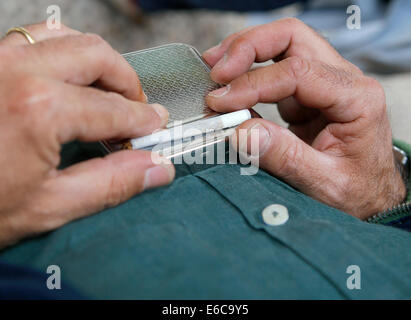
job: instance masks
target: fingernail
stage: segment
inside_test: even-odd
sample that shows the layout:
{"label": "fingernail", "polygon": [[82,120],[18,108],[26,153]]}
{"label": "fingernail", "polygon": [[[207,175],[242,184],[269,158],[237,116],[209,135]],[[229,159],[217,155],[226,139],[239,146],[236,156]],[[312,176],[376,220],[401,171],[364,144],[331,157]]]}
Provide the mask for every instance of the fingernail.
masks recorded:
{"label": "fingernail", "polygon": [[162,158],[160,163],[146,170],[145,174],[144,183],[144,190],[161,186],[168,184],[174,179],[175,174],[175,170],[173,165],[170,160],[166,159],[167,158]]}
{"label": "fingernail", "polygon": [[220,47],[221,43],[207,50],[203,53],[203,55],[214,54]]}
{"label": "fingernail", "polygon": [[228,94],[231,89],[231,85],[230,84],[228,85],[220,88],[209,93],[208,95],[215,98],[220,98]]}
{"label": "fingernail", "polygon": [[[247,153],[252,155],[255,156],[262,156],[266,151],[269,144],[270,138],[270,134],[268,130],[262,125],[258,123],[257,123],[248,128],[247,131]],[[258,149],[256,150],[255,151],[257,140],[258,142]]]}
{"label": "fingernail", "polygon": [[162,126],[165,126],[168,122],[169,117],[169,113],[167,109],[163,106],[159,104],[151,104],[150,106],[152,107],[159,116],[162,121]]}

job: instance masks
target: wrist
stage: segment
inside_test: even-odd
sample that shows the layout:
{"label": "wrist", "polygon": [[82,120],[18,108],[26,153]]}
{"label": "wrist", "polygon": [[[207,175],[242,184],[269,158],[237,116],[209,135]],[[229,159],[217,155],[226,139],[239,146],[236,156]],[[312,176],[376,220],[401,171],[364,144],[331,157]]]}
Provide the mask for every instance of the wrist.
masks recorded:
{"label": "wrist", "polygon": [[398,200],[393,204],[382,210],[378,213],[367,219],[368,222],[390,225],[401,224],[402,219],[408,219],[411,215],[411,201],[410,186],[411,182],[410,175],[410,164],[411,146],[406,143],[398,141],[394,141],[396,146],[393,149],[397,174],[397,175],[401,177],[401,182],[398,184],[402,187],[398,191]]}

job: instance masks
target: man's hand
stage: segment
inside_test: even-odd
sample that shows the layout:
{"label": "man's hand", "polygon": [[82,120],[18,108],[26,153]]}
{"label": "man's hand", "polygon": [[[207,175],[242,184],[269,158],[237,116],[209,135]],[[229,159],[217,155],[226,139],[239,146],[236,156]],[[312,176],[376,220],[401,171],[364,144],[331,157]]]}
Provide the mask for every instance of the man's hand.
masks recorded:
{"label": "man's hand", "polygon": [[[278,102],[279,113],[289,125],[288,129],[282,128],[271,122],[260,119],[250,120],[241,125],[239,129],[259,129],[259,162],[262,167],[310,196],[362,219],[399,203],[405,198],[406,189],[394,162],[390,125],[387,115],[384,91],[377,81],[363,75],[359,69],[344,59],[323,39],[311,29],[296,19],[285,19],[247,30],[230,36],[219,45],[204,53],[204,58],[212,67],[211,77],[217,82],[228,85],[211,93],[207,98],[208,105],[215,110],[224,112],[253,107],[259,101],[265,103]],[[252,63],[266,61],[273,58],[277,63],[251,71]]]}
{"label": "man's hand", "polygon": [[[72,140],[95,141],[106,139],[134,137],[148,134],[167,123],[169,113],[161,105],[148,105],[136,74],[123,58],[98,36],[80,33],[64,27],[61,31],[49,31],[44,24],[27,27],[38,42],[30,46],[22,35],[14,33],[0,41],[0,151],[1,155],[0,162],[0,248],[14,243],[23,238],[54,229],[70,221],[117,204],[146,189],[170,183],[174,176],[174,167],[167,159],[152,159],[150,152],[136,151],[124,151],[78,164],[61,171],[57,170],[60,160],[61,145]],[[95,83],[100,89],[89,87]]]}

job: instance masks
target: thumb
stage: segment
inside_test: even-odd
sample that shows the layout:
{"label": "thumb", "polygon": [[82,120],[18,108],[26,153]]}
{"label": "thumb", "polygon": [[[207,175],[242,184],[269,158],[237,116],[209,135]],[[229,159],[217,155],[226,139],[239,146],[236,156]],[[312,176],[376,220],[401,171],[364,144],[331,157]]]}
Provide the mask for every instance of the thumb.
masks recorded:
{"label": "thumb", "polygon": [[79,163],[68,168],[58,172],[55,176],[48,179],[39,193],[36,197],[36,207],[41,209],[41,217],[38,221],[40,232],[51,230],[61,226],[70,221],[84,217],[109,207],[115,206],[135,195],[145,190],[165,185],[171,182],[174,178],[175,172],[174,167],[169,160],[161,157],[154,153],[143,151],[120,151],[102,158],[98,158]]}
{"label": "thumb", "polygon": [[[334,160],[330,156],[319,151],[313,148],[300,139],[289,130],[279,126],[272,122],[262,119],[252,119],[245,122],[239,126],[236,132],[236,137],[231,141],[240,141],[233,146],[242,155],[248,154],[254,165],[258,164],[261,168],[274,175],[284,180],[294,187],[308,194],[316,192],[314,187],[317,182],[322,181],[321,177],[329,168],[334,166]],[[245,136],[248,143],[240,142]],[[258,145],[258,149],[256,151],[256,145]]]}

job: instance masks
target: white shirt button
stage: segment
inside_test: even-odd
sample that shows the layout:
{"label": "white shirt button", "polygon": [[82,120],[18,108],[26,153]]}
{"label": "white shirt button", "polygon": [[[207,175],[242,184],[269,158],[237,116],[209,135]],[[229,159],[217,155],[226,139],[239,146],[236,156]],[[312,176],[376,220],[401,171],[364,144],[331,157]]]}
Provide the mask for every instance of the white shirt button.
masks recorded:
{"label": "white shirt button", "polygon": [[272,226],[277,226],[285,224],[288,220],[289,217],[288,210],[285,206],[277,204],[272,204],[264,209],[262,212],[262,217],[265,224]]}

